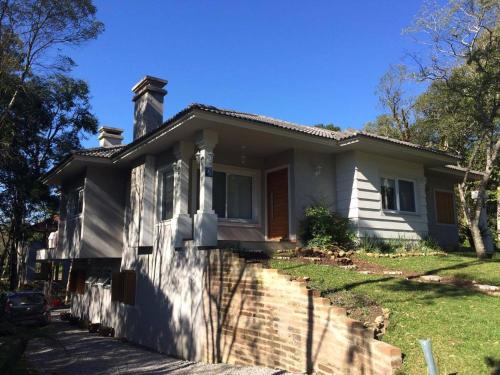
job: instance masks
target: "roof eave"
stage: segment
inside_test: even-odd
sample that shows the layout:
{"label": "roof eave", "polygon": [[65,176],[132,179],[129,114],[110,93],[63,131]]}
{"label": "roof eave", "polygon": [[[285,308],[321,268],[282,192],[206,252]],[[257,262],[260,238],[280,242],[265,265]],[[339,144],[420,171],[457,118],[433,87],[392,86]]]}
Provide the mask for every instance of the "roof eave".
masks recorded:
{"label": "roof eave", "polygon": [[92,156],[86,156],[75,154],[71,154],[63,161],[58,165],[45,174],[41,179],[41,183],[49,185],[58,185],[54,182],[54,178],[62,176],[65,171],[73,162],[81,162],[85,164],[91,164],[89,163],[98,164],[111,164],[111,159],[102,157]]}

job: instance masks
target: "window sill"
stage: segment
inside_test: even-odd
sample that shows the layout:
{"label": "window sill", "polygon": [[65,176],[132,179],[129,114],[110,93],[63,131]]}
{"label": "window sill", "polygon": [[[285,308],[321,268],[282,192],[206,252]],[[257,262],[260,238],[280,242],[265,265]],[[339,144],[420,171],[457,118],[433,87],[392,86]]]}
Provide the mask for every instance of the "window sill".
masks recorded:
{"label": "window sill", "polygon": [[218,225],[221,226],[228,226],[235,227],[233,226],[252,228],[259,228],[261,224],[251,221],[242,220],[234,219],[218,219]]}
{"label": "window sill", "polygon": [[417,212],[404,211],[394,210],[386,210],[382,209],[381,211],[383,215],[392,216],[419,216],[421,215]]}

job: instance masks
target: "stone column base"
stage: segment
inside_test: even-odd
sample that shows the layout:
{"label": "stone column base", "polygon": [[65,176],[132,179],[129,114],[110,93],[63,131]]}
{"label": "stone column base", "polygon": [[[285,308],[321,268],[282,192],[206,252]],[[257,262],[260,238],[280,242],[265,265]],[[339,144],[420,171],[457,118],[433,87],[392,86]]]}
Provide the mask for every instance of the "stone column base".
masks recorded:
{"label": "stone column base", "polygon": [[175,249],[182,248],[184,240],[192,239],[193,235],[192,230],[192,220],[189,214],[180,214],[174,216],[171,221],[171,230],[172,244]]}
{"label": "stone column base", "polygon": [[217,246],[217,224],[218,216],[213,212],[206,212],[198,211],[194,216],[194,237],[195,245],[202,248],[215,247]]}

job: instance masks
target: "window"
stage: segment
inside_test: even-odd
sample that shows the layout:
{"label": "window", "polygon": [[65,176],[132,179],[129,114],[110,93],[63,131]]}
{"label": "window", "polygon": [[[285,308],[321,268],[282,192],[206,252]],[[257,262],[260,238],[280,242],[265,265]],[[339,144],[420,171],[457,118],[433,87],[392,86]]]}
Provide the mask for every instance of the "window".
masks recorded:
{"label": "window", "polygon": [[227,172],[215,171],[213,178],[213,208],[219,218],[250,220],[253,218],[252,205],[253,207],[253,180],[252,176],[233,174]]}
{"label": "window", "polygon": [[435,191],[436,222],[440,224],[455,224],[455,219],[454,204],[453,193],[445,191]]}
{"label": "window", "polygon": [[173,193],[174,187],[173,185],[174,179],[172,170],[165,170],[159,172],[159,176],[160,194],[158,201],[160,202],[160,220],[162,221],[171,219],[173,215]]}
{"label": "window", "polygon": [[382,208],[386,210],[397,210],[396,203],[396,199],[395,180],[392,179],[382,178],[381,188],[382,202]]}
{"label": "window", "polygon": [[83,210],[83,189],[81,188],[70,192],[68,196],[67,209],[67,216],[70,217],[77,216],[81,214]]}
{"label": "window", "polygon": [[387,210],[410,212],[416,212],[415,192],[414,183],[415,182],[401,179],[381,178],[381,191],[382,209]]}
{"label": "window", "polygon": [[120,272],[113,273],[111,286],[112,300],[122,302],[129,305],[135,305],[136,279],[136,274],[134,270],[124,270]]}
{"label": "window", "polygon": [[414,183],[410,181],[398,180],[399,202],[399,211],[415,212],[415,200],[414,187]]}
{"label": "window", "polygon": [[70,292],[75,292],[78,294],[83,294],[85,290],[86,273],[85,270],[81,269],[73,269],[70,274],[69,289]]}

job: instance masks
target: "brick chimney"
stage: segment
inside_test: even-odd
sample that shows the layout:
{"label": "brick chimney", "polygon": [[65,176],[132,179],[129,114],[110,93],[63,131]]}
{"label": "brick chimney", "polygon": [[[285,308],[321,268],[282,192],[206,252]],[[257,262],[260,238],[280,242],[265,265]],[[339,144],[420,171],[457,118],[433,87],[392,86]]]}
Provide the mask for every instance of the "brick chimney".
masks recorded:
{"label": "brick chimney", "polygon": [[122,145],[123,135],[122,137],[123,129],[111,127],[104,126],[98,129],[98,135],[99,145],[102,147],[109,147],[118,145]]}
{"label": "brick chimney", "polygon": [[134,132],[133,136],[134,140],[158,128],[163,122],[163,106],[164,96],[168,93],[164,88],[168,81],[150,76],[146,76],[131,89],[134,94],[133,100],[135,104],[134,109]]}

